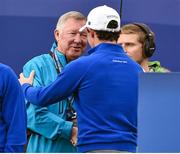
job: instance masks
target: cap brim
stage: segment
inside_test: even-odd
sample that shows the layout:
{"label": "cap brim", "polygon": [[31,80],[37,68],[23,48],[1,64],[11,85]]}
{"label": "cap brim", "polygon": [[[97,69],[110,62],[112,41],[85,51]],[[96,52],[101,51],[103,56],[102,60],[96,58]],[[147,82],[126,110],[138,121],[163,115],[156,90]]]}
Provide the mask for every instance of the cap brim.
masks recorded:
{"label": "cap brim", "polygon": [[84,31],[87,27],[85,23],[85,25],[79,29],[79,33],[80,32]]}

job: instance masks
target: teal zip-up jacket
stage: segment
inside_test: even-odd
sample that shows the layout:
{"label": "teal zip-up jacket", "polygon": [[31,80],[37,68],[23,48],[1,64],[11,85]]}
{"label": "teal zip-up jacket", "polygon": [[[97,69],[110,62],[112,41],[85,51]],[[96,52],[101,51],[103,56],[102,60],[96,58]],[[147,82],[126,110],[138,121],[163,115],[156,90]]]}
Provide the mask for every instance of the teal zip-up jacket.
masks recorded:
{"label": "teal zip-up jacket", "polygon": [[[66,117],[67,99],[62,101],[55,103],[57,104],[50,105],[46,107],[39,107],[28,102],[26,103],[28,119],[28,123],[27,127],[35,133],[31,134],[27,148],[27,152],[31,152],[34,153],[36,152],[47,153],[51,152],[55,153],[66,152],[72,153],[70,152],[76,152],[76,148],[72,145],[70,141],[71,137],[71,132],[73,124],[72,122],[66,121]],[[57,77],[57,73],[54,62],[50,54],[43,54],[32,59],[26,63],[23,69],[23,72],[27,77],[33,69],[36,73],[33,86],[44,86],[49,84],[54,81]],[[56,53],[60,62],[61,62],[62,66],[66,66],[66,60],[64,55],[59,52],[53,47],[52,47],[51,51]]]}

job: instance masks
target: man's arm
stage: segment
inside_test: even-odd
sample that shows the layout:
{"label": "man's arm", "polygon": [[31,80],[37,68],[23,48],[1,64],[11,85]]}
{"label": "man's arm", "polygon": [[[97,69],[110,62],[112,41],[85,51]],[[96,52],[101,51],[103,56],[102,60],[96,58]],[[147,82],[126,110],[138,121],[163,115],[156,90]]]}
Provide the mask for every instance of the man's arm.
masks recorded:
{"label": "man's arm", "polygon": [[29,78],[25,78],[22,73],[19,80],[22,85],[23,91],[27,100],[36,105],[42,106],[46,106],[52,104],[53,104],[57,101],[63,100],[63,99],[68,97],[68,96],[72,95],[72,93],[76,91],[84,74],[86,73],[87,69],[84,65],[79,65],[77,64],[73,61],[65,67],[61,74],[60,74],[54,82],[49,85],[45,87],[33,87],[29,84],[26,83],[32,83],[33,81],[33,74],[32,72]]}

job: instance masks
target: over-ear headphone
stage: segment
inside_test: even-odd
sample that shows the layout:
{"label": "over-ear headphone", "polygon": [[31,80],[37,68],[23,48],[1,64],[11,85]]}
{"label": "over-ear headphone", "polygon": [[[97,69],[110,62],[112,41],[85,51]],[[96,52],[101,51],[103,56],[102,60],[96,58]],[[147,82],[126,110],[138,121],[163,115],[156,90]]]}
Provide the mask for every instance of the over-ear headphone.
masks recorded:
{"label": "over-ear headphone", "polygon": [[143,46],[144,49],[144,53],[146,57],[151,57],[155,51],[156,47],[154,40],[153,34],[152,33],[147,25],[140,23],[132,23],[141,29],[145,34],[144,48]]}

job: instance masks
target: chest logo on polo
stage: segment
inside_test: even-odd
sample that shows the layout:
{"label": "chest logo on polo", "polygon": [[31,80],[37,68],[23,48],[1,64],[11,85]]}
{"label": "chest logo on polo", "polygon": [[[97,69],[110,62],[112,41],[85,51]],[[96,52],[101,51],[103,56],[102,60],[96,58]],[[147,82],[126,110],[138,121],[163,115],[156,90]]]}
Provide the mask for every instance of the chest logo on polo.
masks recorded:
{"label": "chest logo on polo", "polygon": [[126,60],[114,59],[113,58],[112,62],[117,63],[127,64],[127,61]]}

